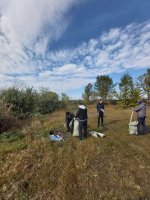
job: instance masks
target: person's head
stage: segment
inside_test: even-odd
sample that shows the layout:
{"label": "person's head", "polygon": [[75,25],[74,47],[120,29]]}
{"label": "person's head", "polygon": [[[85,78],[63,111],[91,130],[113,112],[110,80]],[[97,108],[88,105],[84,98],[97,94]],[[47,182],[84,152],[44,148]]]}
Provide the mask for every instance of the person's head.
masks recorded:
{"label": "person's head", "polygon": [[79,107],[84,106],[84,105],[83,101],[79,101],[78,106]]}
{"label": "person's head", "polygon": [[142,103],[142,100],[140,98],[138,101],[137,99],[137,103],[138,105]]}
{"label": "person's head", "polygon": [[83,105],[83,102],[81,101],[79,101],[79,105]]}
{"label": "person's head", "polygon": [[99,98],[99,103],[102,103],[102,98]]}

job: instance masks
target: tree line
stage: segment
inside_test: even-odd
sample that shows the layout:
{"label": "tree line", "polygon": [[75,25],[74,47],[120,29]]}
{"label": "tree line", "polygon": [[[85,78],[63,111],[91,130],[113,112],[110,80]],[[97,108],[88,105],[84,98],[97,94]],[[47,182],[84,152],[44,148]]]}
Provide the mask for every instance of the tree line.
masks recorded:
{"label": "tree line", "polygon": [[[25,118],[33,115],[38,113],[43,114],[49,113],[59,109],[65,108],[69,104],[67,103],[72,103],[67,95],[63,92],[60,97],[57,93],[50,91],[46,88],[42,88],[38,93],[33,87],[29,88],[29,87],[22,89],[16,87],[12,87],[1,91],[0,95],[1,107],[4,103],[9,109],[11,106],[11,110],[16,117],[21,118]],[[96,81],[93,85],[90,83],[85,86],[84,94],[82,95],[83,99],[88,103],[92,100],[94,100],[98,97],[102,97],[105,101],[108,100],[112,102],[116,100],[119,100],[121,104],[128,106],[134,104],[138,98],[142,97],[142,96],[150,100],[150,69],[147,69],[147,72],[138,77],[136,83],[134,83],[133,78],[128,74],[124,74],[121,78],[119,84],[114,84],[112,79],[107,75],[100,75],[96,77]],[[115,88],[118,87],[118,90]]]}
{"label": "tree line", "polygon": [[43,88],[38,92],[31,87],[32,88],[26,87],[28,88],[21,89],[14,87],[13,87],[1,91],[0,95],[0,99],[3,104],[10,108],[11,106],[11,110],[15,116],[21,119],[21,118],[25,118],[36,114],[45,114],[65,107],[66,106],[68,101],[69,101],[69,97],[64,93],[60,94],[62,95],[60,96],[56,93],[48,90],[47,88]]}
{"label": "tree line", "polygon": [[143,97],[144,98],[149,100],[150,102],[150,68],[148,68],[146,73],[143,74],[138,77],[136,82],[134,82],[132,77],[131,75],[127,73],[122,76],[119,83],[115,85],[112,79],[112,78],[107,75],[101,75],[96,77],[96,80],[94,84],[88,83],[85,87],[85,88],[84,92],[82,96],[83,98],[87,103],[97,98],[97,97],[101,97],[102,99],[106,101],[107,100],[111,101],[116,100],[126,106],[134,105],[137,100],[138,99]]}

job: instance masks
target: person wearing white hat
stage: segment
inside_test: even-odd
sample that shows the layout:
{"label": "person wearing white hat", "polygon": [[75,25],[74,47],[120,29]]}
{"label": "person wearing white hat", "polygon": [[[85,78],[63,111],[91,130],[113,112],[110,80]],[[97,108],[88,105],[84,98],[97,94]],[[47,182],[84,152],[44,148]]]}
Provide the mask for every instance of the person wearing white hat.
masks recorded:
{"label": "person wearing white hat", "polygon": [[[79,139],[81,142],[84,136],[84,138],[87,138],[87,121],[88,117],[87,113],[87,109],[83,104],[81,101],[80,104],[78,107],[78,109],[75,117],[79,119]],[[82,128],[84,131],[83,137],[82,136]]]}
{"label": "person wearing white hat", "polygon": [[104,126],[104,106],[103,102],[101,98],[99,98],[96,108],[97,108],[98,116],[98,125],[97,123],[99,129],[100,124],[100,120],[101,120],[101,124],[103,128]]}

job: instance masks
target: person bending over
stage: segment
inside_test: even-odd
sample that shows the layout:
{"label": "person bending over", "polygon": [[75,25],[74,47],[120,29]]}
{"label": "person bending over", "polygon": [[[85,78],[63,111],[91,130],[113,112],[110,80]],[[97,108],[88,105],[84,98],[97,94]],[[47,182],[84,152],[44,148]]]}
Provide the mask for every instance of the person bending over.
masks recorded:
{"label": "person bending over", "polygon": [[74,116],[74,114],[70,112],[66,112],[65,121],[65,122],[67,126],[68,131],[71,131],[70,125],[69,127],[71,121],[73,120]]}

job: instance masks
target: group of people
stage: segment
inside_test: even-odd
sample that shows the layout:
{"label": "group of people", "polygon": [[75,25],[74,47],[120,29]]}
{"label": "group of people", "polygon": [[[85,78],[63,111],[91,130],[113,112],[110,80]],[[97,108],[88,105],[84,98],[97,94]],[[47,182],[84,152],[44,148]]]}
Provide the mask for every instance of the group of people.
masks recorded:
{"label": "group of people", "polygon": [[[87,138],[87,122],[88,118],[87,109],[85,105],[84,106],[82,102],[81,102],[79,106],[78,107],[77,111],[75,115],[73,113],[67,112],[66,113],[66,122],[68,131],[69,131],[73,132],[72,131],[69,125],[72,119],[74,118],[78,118],[79,122],[79,140],[82,141],[83,137],[86,138]],[[101,98],[100,100],[99,98],[99,100],[96,107],[97,108],[98,118],[98,123],[97,125],[99,129],[100,124],[100,120],[101,122],[102,127],[104,127],[104,105]]]}
{"label": "group of people", "polygon": [[[87,109],[85,105],[81,102],[79,106],[78,107],[77,111],[75,115],[71,113],[67,112],[66,113],[66,121],[68,130],[70,131],[70,129],[69,125],[70,121],[74,118],[78,118],[79,122],[79,139],[81,142],[83,138],[87,138],[87,122],[88,118]],[[133,111],[137,113],[137,117],[138,123],[137,128],[138,134],[141,134],[146,132],[145,117],[146,119],[146,105],[142,100],[138,100],[137,103],[138,106],[136,108],[132,108]],[[104,104],[101,98],[100,98],[97,103],[96,107],[97,111],[97,125],[98,129],[100,126],[100,122],[101,122],[101,126],[104,127],[104,113],[105,109]]]}

